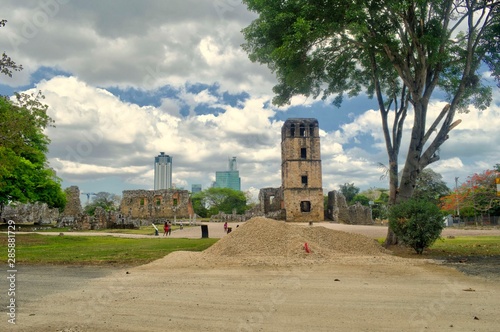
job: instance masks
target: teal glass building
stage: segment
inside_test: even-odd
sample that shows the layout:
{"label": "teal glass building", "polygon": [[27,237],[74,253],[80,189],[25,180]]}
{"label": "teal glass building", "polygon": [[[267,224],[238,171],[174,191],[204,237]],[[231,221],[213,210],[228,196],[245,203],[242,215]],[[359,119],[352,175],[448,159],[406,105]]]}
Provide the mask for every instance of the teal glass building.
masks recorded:
{"label": "teal glass building", "polygon": [[229,161],[229,171],[216,171],[216,180],[213,187],[220,188],[230,188],[234,190],[241,191],[241,180],[239,176],[239,172],[237,169],[236,157],[232,157]]}

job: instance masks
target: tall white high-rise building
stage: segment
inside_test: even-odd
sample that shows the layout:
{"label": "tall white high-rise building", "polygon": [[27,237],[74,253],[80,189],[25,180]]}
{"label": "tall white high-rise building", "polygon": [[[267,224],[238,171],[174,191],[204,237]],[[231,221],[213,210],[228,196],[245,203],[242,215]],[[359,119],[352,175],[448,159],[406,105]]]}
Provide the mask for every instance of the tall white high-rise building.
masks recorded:
{"label": "tall white high-rise building", "polygon": [[161,154],[155,157],[154,170],[154,190],[167,189],[172,189],[172,157],[163,153],[165,152],[160,152]]}

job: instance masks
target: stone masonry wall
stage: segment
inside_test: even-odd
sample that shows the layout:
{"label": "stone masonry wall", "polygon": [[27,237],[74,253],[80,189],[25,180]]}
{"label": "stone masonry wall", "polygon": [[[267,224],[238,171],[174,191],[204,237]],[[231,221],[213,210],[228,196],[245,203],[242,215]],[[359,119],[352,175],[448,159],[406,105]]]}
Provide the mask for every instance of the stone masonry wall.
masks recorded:
{"label": "stone masonry wall", "polygon": [[46,203],[34,202],[36,203],[28,203],[24,204],[20,203],[8,205],[3,208],[2,217],[5,221],[9,220],[13,220],[17,223],[30,223],[49,224],[57,220],[59,216],[59,209],[50,209]]}
{"label": "stone masonry wall", "polygon": [[357,204],[350,206],[347,205],[346,200],[343,194],[337,191],[331,191],[328,193],[328,197],[327,210],[326,217],[334,222],[340,223],[353,224],[366,225],[373,224],[371,210],[369,207],[363,206],[358,202]]}
{"label": "stone masonry wall", "polygon": [[282,156],[282,186],[285,215],[286,221],[295,221],[299,222],[316,221],[320,221],[324,220],[324,212],[322,180],[319,127],[317,120],[312,118],[294,118],[286,120],[282,128],[281,154]]}
{"label": "stone masonry wall", "polygon": [[81,215],[83,214],[83,210],[81,205],[80,196],[80,189],[76,186],[72,186],[65,189],[66,194],[67,202],[63,212],[62,213],[59,220],[58,225],[63,226],[73,225],[75,223],[79,220]]}
{"label": "stone masonry wall", "polygon": [[276,212],[282,210],[283,194],[281,188],[264,188],[260,189],[258,198],[260,203],[260,211],[265,215],[269,213]]}
{"label": "stone masonry wall", "polygon": [[161,219],[188,218],[194,214],[188,190],[164,189],[166,190],[128,190],[123,192],[120,208],[121,217],[130,220],[143,220],[149,223]]}

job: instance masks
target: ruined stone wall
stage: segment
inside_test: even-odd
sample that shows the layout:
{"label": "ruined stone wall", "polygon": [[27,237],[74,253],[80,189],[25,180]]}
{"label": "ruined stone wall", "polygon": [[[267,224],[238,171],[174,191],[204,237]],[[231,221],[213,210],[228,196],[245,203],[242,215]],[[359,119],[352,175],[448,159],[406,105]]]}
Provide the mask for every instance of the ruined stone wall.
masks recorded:
{"label": "ruined stone wall", "polygon": [[246,215],[241,215],[233,213],[234,214],[227,214],[223,212],[220,212],[216,215],[212,215],[210,218],[210,222],[243,222],[249,219]]}
{"label": "ruined stone wall", "polygon": [[65,190],[66,194],[67,202],[63,212],[62,213],[58,222],[58,226],[65,226],[72,225],[79,220],[81,215],[83,214],[83,210],[81,205],[80,196],[80,189],[76,186],[71,186]]}
{"label": "ruined stone wall", "polygon": [[139,228],[139,223],[137,222],[122,220],[118,211],[106,211],[101,207],[96,207],[95,211],[93,216],[83,214],[75,218],[72,224],[72,229],[77,230],[93,230],[115,228]]}
{"label": "ruined stone wall", "polygon": [[165,190],[128,190],[123,192],[120,208],[121,218],[128,220],[143,220],[148,222],[152,222],[161,219],[188,218],[194,214],[188,190],[163,189]]}
{"label": "ruined stone wall", "polygon": [[354,205],[349,206],[349,219],[351,224],[369,225],[374,224],[374,223],[372,219],[372,213],[370,207],[364,206],[358,202]]}
{"label": "ruined stone wall", "polygon": [[281,211],[282,207],[283,195],[281,188],[260,188],[258,199],[259,199],[259,209],[264,215],[273,212]]}
{"label": "ruined stone wall", "polygon": [[348,211],[348,206],[345,198],[343,194],[335,190],[328,192],[327,214],[327,218],[333,221],[339,223],[350,223],[349,220],[350,217]]}
{"label": "ruined stone wall", "polygon": [[28,223],[49,224],[58,220],[59,214],[59,209],[50,209],[46,203],[37,202],[33,203],[16,203],[5,206],[1,216],[4,221],[13,220],[17,223]]}
{"label": "ruined stone wall", "polygon": [[66,205],[62,214],[62,216],[74,216],[82,214],[83,212],[80,199],[80,191],[78,187],[76,186],[72,186],[66,189],[65,189],[67,201]]}
{"label": "ruined stone wall", "polygon": [[340,223],[366,225],[373,224],[372,216],[370,208],[362,205],[359,202],[354,205],[350,206],[347,205],[346,200],[344,196],[341,192],[335,191],[331,191],[328,193],[328,197],[327,210],[326,217],[334,222]]}
{"label": "ruined stone wall", "polygon": [[[72,229],[75,230],[79,231],[84,230],[88,230],[92,229],[92,217],[85,214],[81,214],[81,215],[75,217],[71,222],[70,226],[72,226]],[[61,222],[60,227],[68,226],[69,224]]]}

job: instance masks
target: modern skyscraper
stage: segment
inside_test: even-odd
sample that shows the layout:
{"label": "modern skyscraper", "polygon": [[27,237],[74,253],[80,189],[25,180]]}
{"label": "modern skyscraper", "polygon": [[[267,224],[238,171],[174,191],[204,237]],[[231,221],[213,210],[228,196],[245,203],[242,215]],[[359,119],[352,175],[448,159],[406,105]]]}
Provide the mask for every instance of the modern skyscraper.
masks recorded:
{"label": "modern skyscraper", "polygon": [[241,191],[241,180],[239,176],[239,171],[237,170],[237,166],[236,157],[232,157],[229,161],[229,171],[216,171],[216,180],[213,187],[222,188],[230,188],[234,190]]}
{"label": "modern skyscraper", "polygon": [[154,170],[154,190],[168,189],[172,189],[172,157],[163,153],[165,152],[160,152],[159,156],[155,157]]}
{"label": "modern skyscraper", "polygon": [[198,193],[202,191],[202,185],[200,184],[192,184],[192,186],[191,193],[193,194]]}

